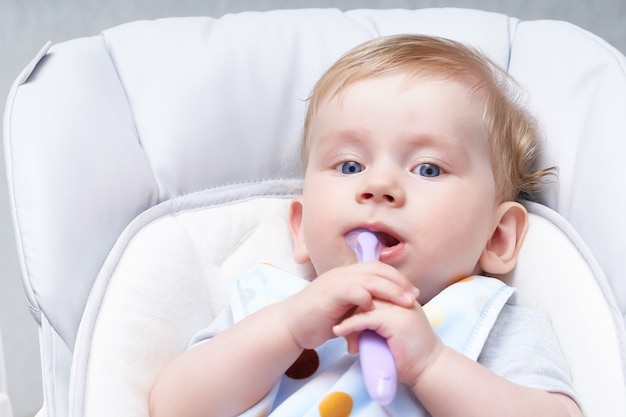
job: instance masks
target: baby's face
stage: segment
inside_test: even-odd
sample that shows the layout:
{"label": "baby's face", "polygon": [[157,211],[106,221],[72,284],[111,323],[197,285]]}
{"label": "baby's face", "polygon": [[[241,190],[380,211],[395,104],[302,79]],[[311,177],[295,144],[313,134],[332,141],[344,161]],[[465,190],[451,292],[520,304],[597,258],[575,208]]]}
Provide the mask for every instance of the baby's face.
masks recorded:
{"label": "baby's face", "polygon": [[440,80],[428,77],[407,78],[404,74],[396,73],[355,82],[339,95],[322,102],[311,126],[308,163],[302,197],[296,200],[291,220],[296,244],[296,258],[300,261],[311,260],[318,274],[335,267],[355,262],[355,256],[343,238],[352,229],[364,227],[377,232],[383,245],[380,260],[400,270],[422,291],[420,302],[427,301],[452,282],[480,271],[478,261],[497,224],[496,188],[491,166],[488,139],[482,120],[482,103],[479,97],[471,96],[466,87],[458,82]]}

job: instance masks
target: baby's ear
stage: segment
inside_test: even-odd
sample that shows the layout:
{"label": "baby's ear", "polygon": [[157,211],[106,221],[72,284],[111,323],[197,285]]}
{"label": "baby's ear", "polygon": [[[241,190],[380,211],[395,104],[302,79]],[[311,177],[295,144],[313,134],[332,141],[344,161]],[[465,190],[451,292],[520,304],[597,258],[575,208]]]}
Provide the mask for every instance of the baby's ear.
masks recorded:
{"label": "baby's ear", "polygon": [[507,201],[500,204],[497,210],[497,216],[498,222],[491,237],[487,243],[486,247],[479,260],[479,265],[484,272],[497,275],[509,273],[514,267],[528,228],[528,214],[525,208],[520,204],[516,202]]}
{"label": "baby's ear", "polygon": [[310,260],[304,240],[304,235],[302,229],[302,222],[303,206],[302,197],[298,196],[293,199],[290,205],[289,220],[289,226],[294,247],[294,258],[297,262],[302,264],[307,262]]}

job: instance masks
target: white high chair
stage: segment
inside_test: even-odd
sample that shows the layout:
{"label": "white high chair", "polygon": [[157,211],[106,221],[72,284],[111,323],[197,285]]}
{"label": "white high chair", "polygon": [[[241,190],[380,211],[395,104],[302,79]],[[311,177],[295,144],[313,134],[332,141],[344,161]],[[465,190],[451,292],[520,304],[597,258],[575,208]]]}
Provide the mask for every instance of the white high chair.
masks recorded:
{"label": "white high chair", "polygon": [[10,399],[8,394],[8,390],[6,378],[3,346],[2,339],[2,333],[0,330],[0,417],[13,417],[12,409]]}
{"label": "white high chair", "polygon": [[590,417],[626,416],[626,339],[624,323],[626,308],[626,219],[626,80],[624,56],[600,39],[572,25],[555,21],[522,21],[499,14],[459,9],[337,11],[328,9],[240,13],[219,18],[177,18],[135,22],[108,29],[99,36],[77,39],[44,48],[20,75],[11,89],[5,115],[5,151],[18,250],[27,297],[40,329],[45,402],[39,416],[148,416],[147,399],[152,384],[163,365],[184,348],[192,335],[224,308],[227,285],[251,265],[264,260],[299,273],[309,268],[293,264],[285,219],[288,202],[300,185],[298,147],[307,96],[319,75],[346,50],[373,37],[398,33],[423,33],[452,38],[478,46],[508,71],[527,89],[530,110],[536,115],[547,137],[545,164],[560,166],[560,184],[543,195],[545,205],[530,204],[531,228],[512,281],[520,290],[519,301],[548,311],[568,361],[584,413]]}

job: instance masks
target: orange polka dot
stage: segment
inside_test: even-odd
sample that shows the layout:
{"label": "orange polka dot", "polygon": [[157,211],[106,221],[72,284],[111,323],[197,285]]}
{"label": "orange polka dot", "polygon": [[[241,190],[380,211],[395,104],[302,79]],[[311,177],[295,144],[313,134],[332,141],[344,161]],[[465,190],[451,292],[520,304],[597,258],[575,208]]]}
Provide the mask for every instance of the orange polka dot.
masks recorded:
{"label": "orange polka dot", "polygon": [[319,409],[320,417],[346,417],[350,416],[353,405],[353,401],[349,394],[342,392],[332,392],[323,398],[319,404],[318,409]]}
{"label": "orange polka dot", "polygon": [[464,278],[458,281],[460,283],[465,283],[470,282],[474,280],[473,276],[469,276],[469,277]]}

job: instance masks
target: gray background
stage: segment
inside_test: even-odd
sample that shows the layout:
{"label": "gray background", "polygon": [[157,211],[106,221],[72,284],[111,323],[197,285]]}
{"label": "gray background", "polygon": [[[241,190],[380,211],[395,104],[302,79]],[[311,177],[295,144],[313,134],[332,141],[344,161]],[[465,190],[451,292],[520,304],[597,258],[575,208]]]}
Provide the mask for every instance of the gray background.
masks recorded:
{"label": "gray background", "polygon": [[[526,20],[541,19],[557,19],[572,22],[602,37],[626,54],[626,0],[386,0],[246,0],[0,0],[0,102],[4,103],[12,83],[22,69],[47,40],[58,42],[78,37],[98,34],[103,29],[133,20],[175,16],[190,16],[205,15],[218,17],[226,13],[250,10],[267,10],[279,8],[336,7],[345,10],[356,8],[416,8],[449,6],[474,8],[498,12]],[[8,202],[3,150],[0,148],[0,263],[0,327],[3,339],[9,394],[16,417],[32,416],[40,408],[42,400],[37,328],[27,308],[19,276]]]}

